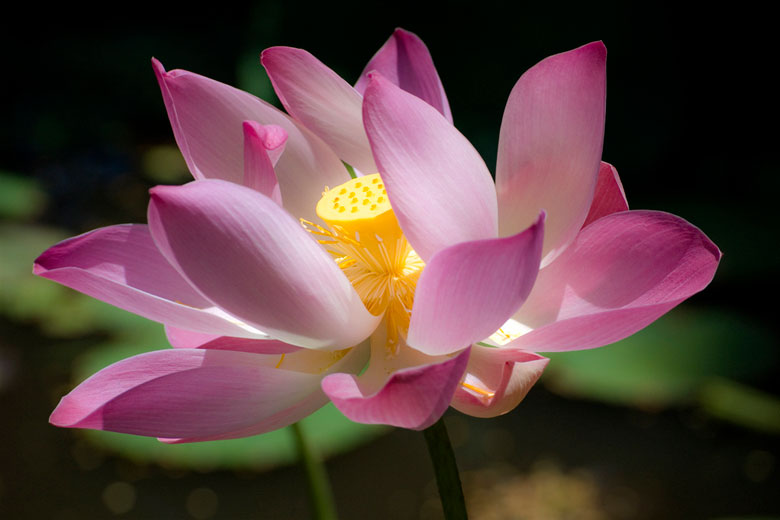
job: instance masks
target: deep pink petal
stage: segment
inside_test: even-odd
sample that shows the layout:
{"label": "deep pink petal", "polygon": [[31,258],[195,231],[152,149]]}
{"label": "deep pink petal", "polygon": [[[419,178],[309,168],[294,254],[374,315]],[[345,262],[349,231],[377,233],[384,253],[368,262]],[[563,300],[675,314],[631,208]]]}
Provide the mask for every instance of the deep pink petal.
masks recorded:
{"label": "deep pink petal", "polygon": [[402,90],[378,74],[371,74],[371,81],[366,90],[363,111],[364,122],[380,173],[385,184],[392,207],[407,238],[420,257],[427,261],[436,251],[461,242],[495,237],[497,232],[497,211],[495,189],[490,173],[476,150],[438,111],[422,100]]}
{"label": "deep pink petal", "polygon": [[623,187],[615,167],[610,164],[602,161],[592,203],[588,214],[582,227],[584,227],[601,217],[609,214],[629,210],[628,205]]}
{"label": "deep pink petal", "polygon": [[369,313],[349,282],[333,260],[299,223],[267,197],[253,190],[221,180],[203,180],[178,187],[160,186],[152,189],[148,216],[152,235],[161,252],[202,294],[228,312],[251,324],[263,324],[262,329],[276,339],[304,347],[329,349],[355,345],[371,334],[380,319]]}
{"label": "deep pink petal", "polygon": [[264,125],[251,121],[243,121],[244,137],[244,172],[243,185],[256,190],[270,198],[279,205],[283,207],[280,189],[273,166],[280,157],[287,139],[287,134],[281,127],[274,125]]}
{"label": "deep pink petal", "polygon": [[288,113],[325,141],[346,162],[364,172],[373,173],[376,169],[362,122],[361,108],[362,96],[342,78],[305,50],[288,47],[272,47],[262,52],[261,61],[269,76],[276,92]]}
{"label": "deep pink petal", "polygon": [[378,72],[394,84],[406,91],[422,99],[438,110],[448,121],[452,122],[452,117],[448,101],[442,84],[428,49],[418,36],[402,29],[398,28],[368,63],[356,84],[355,89],[363,95],[369,82],[368,74],[373,71]]}
{"label": "deep pink petal", "polygon": [[593,348],[617,341],[641,329],[684,300],[705,288],[714,276],[721,254],[717,247],[697,228],[679,217],[662,212],[644,211],[627,211],[604,216],[583,229],[573,244],[549,266],[541,270],[531,294],[514,319],[534,329],[506,346],[541,352]]}
{"label": "deep pink petal", "polygon": [[430,355],[439,355],[454,352],[491,335],[517,311],[530,293],[539,270],[544,232],[544,214],[528,230],[511,237],[460,243],[437,252],[426,265],[417,286],[407,341],[410,346]]}
{"label": "deep pink petal", "polygon": [[520,403],[541,375],[549,360],[533,353],[508,349],[473,346],[465,376],[454,395],[451,405],[463,413],[481,418],[494,417],[511,411]]}
{"label": "deep pink petal", "polygon": [[[335,373],[323,378],[322,388],[341,412],[352,421],[369,424],[384,424],[417,430],[425,429],[439,419],[446,410],[467,365],[470,349],[466,349],[456,356],[428,364],[397,369],[388,378],[383,366],[378,371],[376,365],[383,364],[384,351],[376,350],[372,340],[372,358],[367,372],[359,377],[343,373]],[[382,384],[377,387],[378,379]]]}
{"label": "deep pink petal", "polygon": [[229,350],[261,354],[284,354],[298,351],[302,348],[276,340],[269,339],[261,340],[204,334],[174,327],[166,326],[165,331],[169,342],[173,348],[193,348],[219,350]]}
{"label": "deep pink petal", "polygon": [[336,154],[320,139],[273,106],[247,93],[205,77],[182,70],[166,72],[158,60],[152,60],[177,143],[195,179],[222,179],[241,184],[244,176],[244,156],[243,121],[250,120],[265,125],[278,125],[288,134],[285,152],[275,167],[285,207],[294,215],[316,221],[315,207],[325,186],[335,186],[347,181],[349,176]]}
{"label": "deep pink petal", "polygon": [[146,225],[118,225],[99,229],[66,240],[50,248],[36,259],[33,270],[34,274],[50,279],[93,297],[152,320],[205,333],[259,338],[265,336],[262,332],[240,324],[233,318],[215,308],[213,304],[204,298],[173,268],[158,250]]}
{"label": "deep pink petal", "polygon": [[542,209],[547,211],[544,252],[546,265],[572,241],[584,222],[590,206],[597,180],[603,143],[606,93],[606,49],[600,41],[571,51],[549,57],[527,71],[519,80],[511,92],[502,121],[497,161],[496,186],[498,196],[500,235],[505,236],[514,234],[530,225]]}

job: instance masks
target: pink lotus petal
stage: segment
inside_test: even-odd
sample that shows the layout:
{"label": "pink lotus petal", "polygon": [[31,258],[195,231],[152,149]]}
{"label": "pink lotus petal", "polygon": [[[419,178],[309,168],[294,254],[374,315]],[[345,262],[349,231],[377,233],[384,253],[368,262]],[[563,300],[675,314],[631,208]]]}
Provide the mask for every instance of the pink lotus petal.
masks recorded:
{"label": "pink lotus petal", "polygon": [[262,193],[276,202],[279,206],[283,207],[279,185],[274,170],[273,164],[278,161],[287,139],[287,134],[282,128],[274,125],[264,125],[251,121],[243,121],[244,137],[244,173],[243,184]]}
{"label": "pink lotus petal", "polygon": [[547,264],[573,240],[586,218],[596,185],[603,143],[606,93],[606,49],[600,41],[571,51],[549,57],[524,73],[511,92],[501,126],[497,163],[496,188],[498,195],[500,234],[507,237],[529,226],[543,208],[547,212],[543,265]]}
{"label": "pink lotus petal", "polygon": [[462,242],[496,237],[497,231],[497,207],[493,181],[482,159],[466,138],[455,129],[443,116],[426,102],[402,90],[378,74],[373,74],[364,96],[363,115],[370,143],[393,208],[406,237],[420,257],[427,261],[437,250]]}
{"label": "pink lotus petal", "polygon": [[489,348],[474,345],[464,378],[454,395],[451,405],[462,412],[472,416],[484,418],[493,417],[504,414],[514,409],[524,398],[530,389],[538,380],[549,361],[548,359],[532,353],[502,348]]}
{"label": "pink lotus petal", "polygon": [[319,387],[323,374],[335,370],[358,370],[366,360],[365,352],[353,351],[336,363],[322,356],[328,353],[303,350],[301,354],[321,357],[305,371],[275,368],[279,357],[238,352],[191,349],[175,349],[146,353],[121,361],[102,370],[88,379],[63,398],[51,416],[50,422],[58,426],[96,429],[168,438],[184,438],[188,441],[236,437],[235,433],[250,430],[259,433],[287,425],[311,413],[315,404],[323,405],[327,400]]}
{"label": "pink lotus petal", "polygon": [[370,335],[380,318],[370,314],[351,285],[333,260],[291,216],[262,194],[242,186],[219,180],[194,181],[181,187],[161,186],[152,189],[148,217],[153,238],[164,256],[208,299],[240,319],[252,324],[263,324],[262,329],[274,338],[296,345],[312,348],[332,349],[355,345]]}
{"label": "pink lotus petal", "polygon": [[284,129],[288,136],[284,154],[274,167],[286,209],[295,216],[317,221],[315,208],[325,185],[335,186],[347,181],[349,176],[340,160],[324,142],[276,108],[250,94],[202,76],[181,70],[166,72],[158,60],[152,60],[177,142],[195,179],[222,179],[241,184],[244,177],[244,152],[243,121],[250,120],[265,125],[276,125]]}
{"label": "pink lotus petal", "polygon": [[173,348],[193,348],[217,350],[229,350],[261,354],[273,354],[277,355],[295,352],[303,349],[277,340],[261,340],[203,334],[174,327],[166,326],[165,331],[169,342]]}
{"label": "pink lotus petal", "polygon": [[417,286],[407,341],[410,346],[430,355],[439,355],[454,352],[489,336],[505,323],[521,306],[530,292],[538,273],[544,232],[544,214],[540,214],[534,225],[523,232],[511,237],[460,243],[437,252],[426,265]]}
{"label": "pink lotus petal", "polygon": [[50,248],[36,259],[33,270],[34,274],[50,279],[103,301],[155,321],[206,333],[255,338],[268,337],[259,330],[240,324],[237,320],[214,308],[213,304],[204,298],[173,268],[156,248],[146,225],[118,225],[99,229],[66,240]]}
{"label": "pink lotus petal", "polygon": [[582,227],[584,227],[601,217],[609,214],[629,210],[628,205],[623,187],[615,167],[608,163],[602,161],[594,195],[589,212]]}
{"label": "pink lotus petal", "polygon": [[308,395],[321,379],[319,375],[280,370],[267,365],[266,356],[239,352],[192,349],[174,349],[146,353],[118,362],[92,376],[63,398],[51,416],[50,422],[58,426],[96,429],[158,437],[190,437],[215,435],[247,427],[293,406]]}
{"label": "pink lotus petal", "polygon": [[505,346],[543,352],[593,348],[620,340],[641,329],[684,300],[705,288],[714,276],[721,254],[717,247],[697,228],[680,218],[663,212],[645,211],[627,211],[604,216],[583,229],[573,244],[549,266],[541,270],[531,294],[514,319],[534,329]]}
{"label": "pink lotus petal", "polygon": [[369,424],[384,424],[418,430],[424,429],[436,422],[447,409],[468,361],[470,348],[453,357],[431,358],[404,348],[396,358],[387,361],[383,341],[375,342],[372,336],[372,348],[371,361],[366,373],[358,377],[343,373],[333,373],[322,380],[322,388],[341,412],[352,421]]}
{"label": "pink lotus petal", "polygon": [[362,96],[340,77],[307,51],[288,47],[272,47],[262,52],[261,61],[269,76],[276,92],[288,113],[320,137],[338,154],[340,158],[361,171],[369,173],[375,172],[376,168],[362,123],[361,108]]}
{"label": "pink lotus petal", "polygon": [[438,110],[448,121],[452,122],[452,116],[447,98],[444,89],[429,52],[422,40],[415,34],[398,28],[368,63],[355,86],[356,90],[363,95],[369,82],[368,76],[370,72],[375,71],[381,74],[391,82],[406,91],[422,99]]}

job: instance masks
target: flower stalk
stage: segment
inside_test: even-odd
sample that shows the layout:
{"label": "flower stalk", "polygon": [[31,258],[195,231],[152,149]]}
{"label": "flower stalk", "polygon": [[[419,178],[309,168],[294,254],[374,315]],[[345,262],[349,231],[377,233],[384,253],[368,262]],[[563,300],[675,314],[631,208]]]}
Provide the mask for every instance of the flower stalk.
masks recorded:
{"label": "flower stalk", "polygon": [[313,512],[313,517],[317,520],[338,520],[334,498],[325,467],[320,457],[316,454],[307,440],[301,424],[297,422],[290,426],[294,438],[301,462],[305,470],[308,484],[308,489]]}
{"label": "flower stalk", "polygon": [[444,421],[440,418],[437,422],[423,431],[436,477],[437,485],[444,514],[445,520],[467,520],[467,513],[460,478],[454,453]]}

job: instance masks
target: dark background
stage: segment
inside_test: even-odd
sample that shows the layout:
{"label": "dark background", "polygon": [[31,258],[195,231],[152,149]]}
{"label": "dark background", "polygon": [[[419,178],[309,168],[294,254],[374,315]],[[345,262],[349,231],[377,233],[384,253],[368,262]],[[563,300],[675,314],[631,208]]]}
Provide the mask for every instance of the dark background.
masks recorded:
{"label": "dark background", "polygon": [[[493,171],[502,111],[510,90],[523,71],[545,57],[600,38],[608,48],[608,98],[604,159],[618,167],[631,207],[663,210],[678,214],[700,227],[725,253],[713,285],[686,305],[739,314],[776,341],[778,154],[777,138],[776,29],[768,13],[747,4],[732,4],[729,10],[644,4],[454,2],[423,13],[424,4],[278,2],[176,7],[105,4],[104,11],[78,7],[19,6],[23,14],[4,20],[0,169],[31,179],[46,193],[47,204],[28,221],[37,226],[54,226],[73,234],[120,222],[145,222],[148,187],[165,182],[149,157],[174,141],[149,59],[155,55],[168,69],[183,68],[244,89],[276,103],[257,57],[263,48],[277,44],[306,48],[351,83],[397,25],[418,34],[428,45],[447,92],[456,126],[473,142]],[[562,396],[540,384],[517,410],[491,422],[452,415],[453,429],[472,433],[457,448],[467,479],[467,496],[478,502],[478,491],[528,476],[506,495],[518,498],[508,513],[472,513],[477,518],[777,518],[780,512],[777,433],[712,419],[687,402],[651,409],[603,404],[596,400]],[[10,518],[113,518],[101,499],[109,482],[134,481],[138,500],[121,518],[306,518],[305,482],[301,471],[288,467],[262,473],[178,472],[151,464],[140,469],[116,455],[101,452],[102,462],[89,471],[73,461],[73,446],[82,441],[72,433],[48,426],[46,416],[72,379],[69,362],[89,340],[50,338],[37,322],[0,316],[0,346],[17,369],[0,391],[3,420],[0,474],[0,513],[7,509]],[[436,518],[435,496],[421,435],[398,430],[366,446],[329,460],[338,504],[344,518]],[[777,357],[741,382],[770,396],[778,396]],[[209,516],[184,506],[191,489],[211,489],[220,504]],[[544,486],[558,490],[576,505],[561,512],[534,506]],[[752,344],[736,341],[732,350],[741,360],[753,357]],[[760,479],[745,469],[756,456],[768,468]]]}

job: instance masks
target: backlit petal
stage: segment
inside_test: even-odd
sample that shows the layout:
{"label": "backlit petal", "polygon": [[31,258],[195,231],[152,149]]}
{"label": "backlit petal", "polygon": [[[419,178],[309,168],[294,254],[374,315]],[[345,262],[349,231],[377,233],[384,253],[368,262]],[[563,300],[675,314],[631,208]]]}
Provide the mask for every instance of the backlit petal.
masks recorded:
{"label": "backlit petal", "polygon": [[251,121],[243,121],[244,137],[244,172],[243,185],[256,190],[270,198],[279,205],[283,207],[280,189],[273,166],[280,157],[287,139],[287,134],[281,127],[273,125],[264,125]]}
{"label": "backlit petal", "polygon": [[623,187],[615,167],[608,163],[602,161],[599,173],[598,180],[589,212],[583,226],[584,227],[601,217],[612,213],[629,210],[628,205]]}

